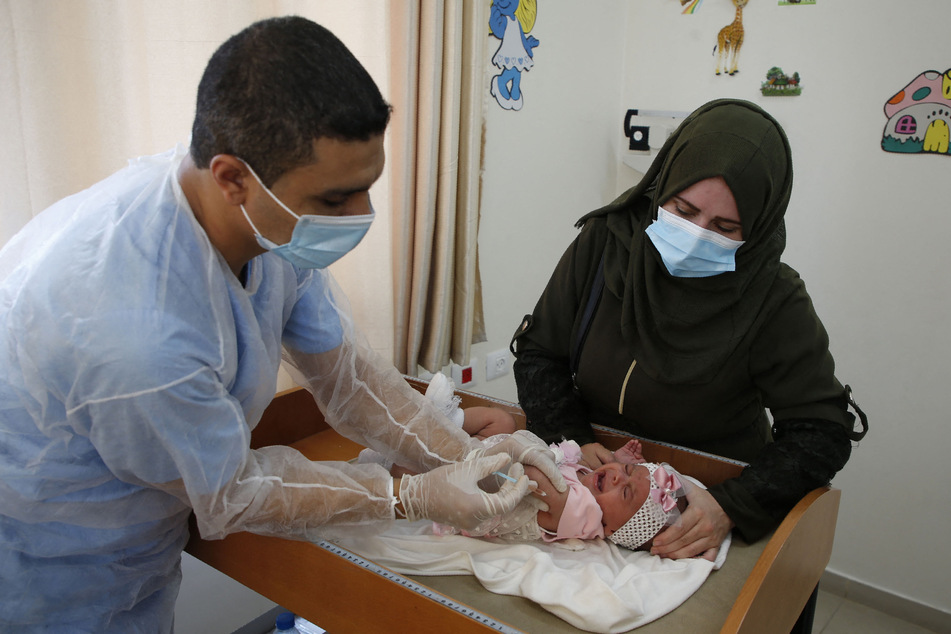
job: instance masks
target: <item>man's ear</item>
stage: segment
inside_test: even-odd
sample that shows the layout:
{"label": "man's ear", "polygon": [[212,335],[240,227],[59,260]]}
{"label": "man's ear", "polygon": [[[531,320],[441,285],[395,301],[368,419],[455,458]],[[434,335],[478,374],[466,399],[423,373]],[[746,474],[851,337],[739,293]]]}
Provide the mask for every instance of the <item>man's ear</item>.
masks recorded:
{"label": "man's ear", "polygon": [[209,167],[212,177],[226,202],[235,206],[244,204],[248,195],[248,184],[253,178],[248,167],[239,159],[233,155],[219,154],[211,159]]}

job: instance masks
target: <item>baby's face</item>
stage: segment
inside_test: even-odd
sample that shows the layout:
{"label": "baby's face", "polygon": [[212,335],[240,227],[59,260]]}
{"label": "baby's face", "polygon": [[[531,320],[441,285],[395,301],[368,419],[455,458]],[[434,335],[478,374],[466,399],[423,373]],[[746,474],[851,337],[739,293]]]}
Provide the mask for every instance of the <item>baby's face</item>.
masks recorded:
{"label": "baby's face", "polygon": [[650,473],[646,467],[639,465],[608,463],[589,473],[581,475],[579,480],[594,496],[603,513],[602,521],[606,537],[616,531],[639,510],[646,500],[650,490]]}

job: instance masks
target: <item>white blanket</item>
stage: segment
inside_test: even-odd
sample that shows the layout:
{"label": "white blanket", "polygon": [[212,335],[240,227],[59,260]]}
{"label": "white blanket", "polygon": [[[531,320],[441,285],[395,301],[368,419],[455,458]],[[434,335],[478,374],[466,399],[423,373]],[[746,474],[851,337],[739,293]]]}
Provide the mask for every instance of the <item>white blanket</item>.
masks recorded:
{"label": "white blanket", "polygon": [[677,607],[699,588],[711,571],[723,565],[731,540],[725,540],[715,563],[701,559],[670,560],[621,548],[605,540],[571,540],[549,544],[538,542],[510,544],[456,535],[433,536],[431,521],[414,523],[399,522],[384,535],[337,541],[339,545],[400,574],[429,575],[475,575],[483,586],[493,593],[525,597],[579,629],[595,632],[623,632],[655,620]]}

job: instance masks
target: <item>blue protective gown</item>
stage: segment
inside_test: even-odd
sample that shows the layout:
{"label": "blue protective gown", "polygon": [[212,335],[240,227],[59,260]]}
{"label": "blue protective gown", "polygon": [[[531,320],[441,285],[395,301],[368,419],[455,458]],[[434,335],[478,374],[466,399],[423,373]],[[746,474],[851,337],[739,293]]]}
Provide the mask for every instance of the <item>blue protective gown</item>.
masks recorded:
{"label": "blue protective gown", "polygon": [[189,513],[194,512],[203,537],[214,538],[239,530],[312,539],[365,526],[381,531],[393,516],[392,480],[380,466],[310,462],[288,447],[249,450],[250,433],[273,396],[283,350],[297,381],[312,391],[332,424],[350,437],[424,470],[464,456],[469,439],[438,419],[392,368],[360,345],[344,303],[327,271],[301,271],[269,252],[250,261],[245,286],[232,273],[193,216],[175,176],[182,150],[137,160],[108,179],[44,211],[0,253],[0,393],[0,630],[16,625],[33,631],[170,632]]}

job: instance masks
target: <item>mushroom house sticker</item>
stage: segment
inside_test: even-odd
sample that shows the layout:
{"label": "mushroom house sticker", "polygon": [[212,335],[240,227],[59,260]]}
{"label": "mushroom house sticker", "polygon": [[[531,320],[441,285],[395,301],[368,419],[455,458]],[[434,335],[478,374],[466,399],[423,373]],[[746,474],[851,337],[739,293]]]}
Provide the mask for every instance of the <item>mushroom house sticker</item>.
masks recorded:
{"label": "mushroom house sticker", "polygon": [[885,127],[882,143],[883,150],[898,153],[931,153],[948,155],[951,136],[951,68],[944,73],[930,70],[920,74],[885,104],[884,111],[888,120]]}

